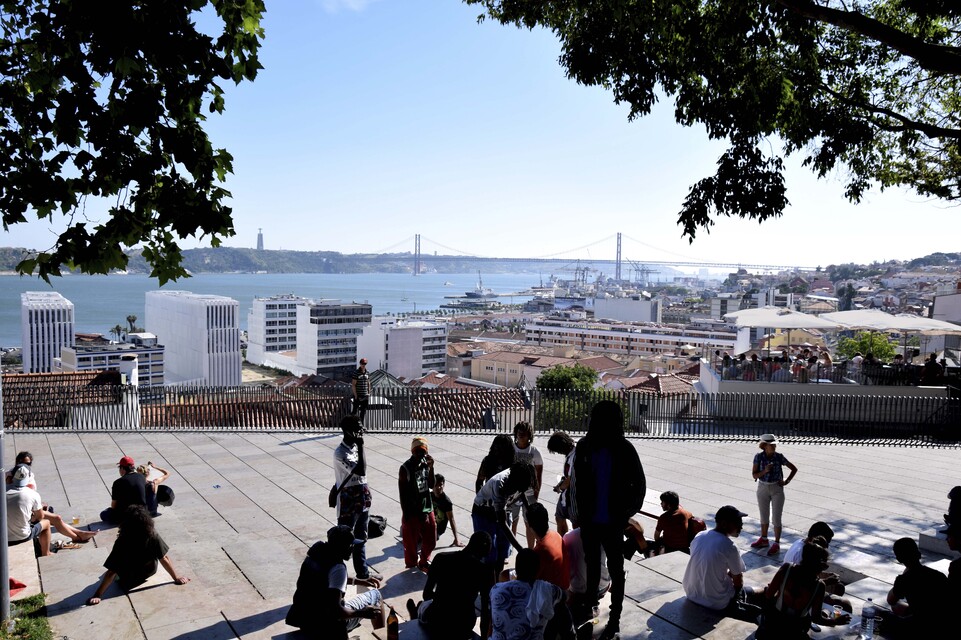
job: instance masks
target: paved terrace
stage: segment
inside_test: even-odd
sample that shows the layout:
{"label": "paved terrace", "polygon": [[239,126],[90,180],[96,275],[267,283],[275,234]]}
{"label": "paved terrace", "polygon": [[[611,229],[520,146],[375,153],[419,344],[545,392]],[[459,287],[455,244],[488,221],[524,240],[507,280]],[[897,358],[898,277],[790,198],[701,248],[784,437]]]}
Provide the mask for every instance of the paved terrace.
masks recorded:
{"label": "paved terrace", "polygon": [[[177,502],[157,520],[157,528],[170,545],[172,562],[193,581],[184,587],[173,586],[163,569],[146,586],[124,596],[113,586],[100,606],[83,606],[96,587],[117,530],[104,529],[92,544],[39,559],[39,568],[55,635],[76,640],[146,638],[151,639],[298,638],[283,622],[305,550],[333,524],[333,511],[325,505],[332,481],[331,456],[340,438],[329,435],[237,433],[7,434],[8,467],[16,450],[31,450],[42,496],[66,516],[79,515],[82,523],[98,529],[97,514],[109,502],[109,487],[117,475],[115,463],[123,455],[132,455],[139,464],[151,460],[171,471]],[[801,469],[789,488],[784,518],[788,544],[821,518],[835,527],[834,560],[851,571],[849,593],[853,598],[882,597],[899,571],[890,551],[893,540],[930,529],[945,510],[947,491],[958,482],[958,449],[888,447],[875,445],[784,444],[779,449]],[[755,448],[752,442],[651,440],[635,440],[649,481],[645,511],[658,512],[657,497],[662,490],[678,490],[684,506],[709,521],[717,506],[730,502],[751,514],[738,541],[749,569],[748,582],[765,583],[778,565],[747,546],[758,533],[753,483],[749,471]],[[675,554],[629,565],[622,638],[749,638],[753,627],[730,620],[720,621],[683,600],[680,582],[687,556]],[[368,435],[369,476],[374,495],[373,512],[388,516],[388,534],[369,543],[369,559],[385,577],[384,596],[403,616],[407,597],[418,599],[426,577],[404,569],[398,527],[400,514],[395,480],[398,467],[408,454],[409,435]],[[474,476],[491,438],[476,436],[430,436],[437,471],[444,474],[464,541],[471,532],[469,513]],[[11,574],[27,582],[37,582],[32,558],[18,550]],[[537,436],[545,459],[545,484],[551,485],[561,470],[561,458],[546,453],[546,438]],[[401,637],[423,638],[416,622],[403,622]],[[552,515],[555,494],[542,495]],[[934,555],[926,560],[945,566],[946,559]],[[372,638],[367,624],[357,638]],[[650,535],[654,522],[644,519]],[[448,532],[440,544],[452,542]]]}

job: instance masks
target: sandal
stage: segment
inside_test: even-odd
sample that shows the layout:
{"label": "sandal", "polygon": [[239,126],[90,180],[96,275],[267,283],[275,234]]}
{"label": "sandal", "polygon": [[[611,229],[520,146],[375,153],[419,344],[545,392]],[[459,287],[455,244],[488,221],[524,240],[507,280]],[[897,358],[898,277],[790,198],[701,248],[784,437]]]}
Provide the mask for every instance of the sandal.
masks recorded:
{"label": "sandal", "polygon": [[57,540],[51,546],[52,550],[57,551],[65,549],[77,549],[81,548],[81,545],[77,543],[71,541]]}

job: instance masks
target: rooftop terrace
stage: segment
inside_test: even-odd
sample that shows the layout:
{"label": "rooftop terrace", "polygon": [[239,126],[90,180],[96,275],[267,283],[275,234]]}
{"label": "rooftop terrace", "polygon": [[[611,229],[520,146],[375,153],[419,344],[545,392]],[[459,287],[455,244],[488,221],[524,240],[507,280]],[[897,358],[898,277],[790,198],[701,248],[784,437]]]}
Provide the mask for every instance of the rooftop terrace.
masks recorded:
{"label": "rooftop terrace", "polygon": [[[5,440],[8,467],[17,450],[31,450],[42,496],[66,516],[78,515],[83,523],[97,529],[97,513],[108,504],[119,456],[132,455],[139,464],[149,460],[170,470],[177,501],[157,521],[157,528],[171,547],[170,557],[179,571],[193,579],[187,586],[175,587],[162,571],[144,587],[124,596],[114,586],[97,607],[82,606],[95,589],[117,529],[103,530],[92,544],[39,559],[39,569],[55,634],[76,640],[145,638],[154,639],[297,638],[283,622],[306,549],[333,524],[334,511],[325,505],[332,480],[331,457],[340,437],[291,433],[121,433],[8,433]],[[957,483],[957,448],[924,448],[787,442],[779,448],[801,471],[789,488],[784,517],[786,542],[793,542],[816,520],[829,521],[838,533],[832,547],[834,561],[849,570],[850,592],[854,599],[883,596],[900,570],[890,551],[894,539],[929,530],[945,510],[947,491]],[[749,468],[756,449],[751,442],[697,440],[633,439],[648,477],[646,511],[657,512],[658,493],[671,488],[681,494],[682,504],[711,525],[715,508],[728,502],[751,514],[738,541],[748,567],[748,582],[765,583],[779,563],[748,548],[759,528]],[[686,556],[672,555],[630,564],[621,638],[691,639],[748,638],[752,629],[732,620],[720,621],[682,599],[680,581]],[[404,569],[398,528],[400,516],[396,485],[396,470],[407,457],[410,435],[368,435],[369,478],[374,494],[372,512],[388,517],[388,534],[368,543],[368,557],[385,578],[384,597],[402,614],[407,597],[419,599],[426,577]],[[460,532],[465,539],[471,532],[469,512],[477,466],[489,447],[490,436],[430,435],[429,440],[437,470],[445,475]],[[543,436],[536,439],[545,459],[544,483],[551,483],[561,470],[562,458],[547,453]],[[29,582],[32,559],[15,561],[11,575]],[[423,638],[417,622],[403,622],[401,638]],[[555,495],[548,491],[541,496],[552,515]],[[944,557],[930,556],[925,561],[946,563]],[[366,623],[360,638],[372,638]],[[654,522],[642,519],[651,534]],[[439,544],[452,542],[448,532]],[[827,631],[818,637],[840,637]]]}

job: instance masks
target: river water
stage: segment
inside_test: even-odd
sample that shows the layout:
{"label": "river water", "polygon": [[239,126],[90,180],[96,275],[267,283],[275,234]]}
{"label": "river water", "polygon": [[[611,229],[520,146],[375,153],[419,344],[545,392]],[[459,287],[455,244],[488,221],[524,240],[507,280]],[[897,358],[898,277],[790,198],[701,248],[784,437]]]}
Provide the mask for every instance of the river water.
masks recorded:
{"label": "river water", "polygon": [[[415,277],[408,274],[375,274],[199,274],[176,283],[169,283],[162,289],[228,296],[239,301],[241,329],[246,329],[247,315],[254,298],[282,294],[292,294],[313,299],[327,298],[371,303],[375,315],[433,310],[446,303],[445,296],[460,295],[477,287],[477,274],[427,274]],[[37,279],[9,275],[0,277],[0,347],[15,347],[21,344],[20,294],[27,291],[57,291],[75,304],[75,331],[108,334],[116,324],[127,326],[126,316],[136,314],[138,327],[144,324],[145,292],[159,290],[156,280],[143,275],[118,275],[100,276],[70,275],[52,280],[52,287]],[[498,293],[509,293],[525,290],[539,283],[538,273],[486,274],[482,284]],[[524,302],[530,297],[500,297],[501,303]]]}

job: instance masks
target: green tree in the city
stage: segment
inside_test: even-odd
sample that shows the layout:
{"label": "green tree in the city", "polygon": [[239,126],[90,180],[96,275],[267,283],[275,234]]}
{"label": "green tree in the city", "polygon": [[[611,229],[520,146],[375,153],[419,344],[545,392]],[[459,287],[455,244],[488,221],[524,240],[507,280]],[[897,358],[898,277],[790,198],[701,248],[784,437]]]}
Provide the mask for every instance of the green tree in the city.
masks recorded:
{"label": "green tree in the city", "polygon": [[565,365],[556,365],[545,370],[537,377],[536,388],[543,390],[564,390],[591,391],[598,378],[598,374],[595,370],[580,364],[575,364],[571,366]]}
{"label": "green tree in the city", "polygon": [[837,354],[846,359],[853,358],[856,353],[867,354],[871,352],[878,361],[889,362],[895,354],[895,348],[886,334],[873,332],[860,332],[852,338],[844,337],[839,339],[837,347]]}
{"label": "green tree in the city", "polygon": [[0,205],[4,229],[36,217],[59,232],[51,247],[19,262],[16,270],[48,280],[66,266],[87,273],[104,273],[127,266],[125,248],[137,245],[160,283],[187,275],[181,264],[179,239],[194,236],[207,237],[213,247],[235,232],[223,182],[232,170],[232,158],[226,150],[213,147],[203,126],[207,113],[222,113],[225,106],[222,83],[253,80],[261,66],[256,55],[264,33],[260,20],[265,10],[263,0],[140,0],[136,2],[66,2],[55,0],[3,0],[0,27]]}
{"label": "green tree in the city", "polygon": [[658,100],[672,99],[676,121],[683,126],[702,125],[710,139],[726,141],[727,148],[718,159],[716,173],[693,184],[678,214],[684,234],[692,240],[698,230],[710,228],[716,216],[738,216],[762,221],[782,214],[788,204],[784,175],[786,157],[795,155],[819,177],[840,176],[845,182],[845,196],[856,203],[872,187],[904,186],[924,196],[953,201],[961,199],[961,89],[961,2],[940,0],[632,0],[465,0],[468,4],[481,5],[494,20],[527,28],[544,27],[560,38],[562,63],[569,77],[582,84],[610,89],[616,103],[627,103],[630,119],[649,114]]}

